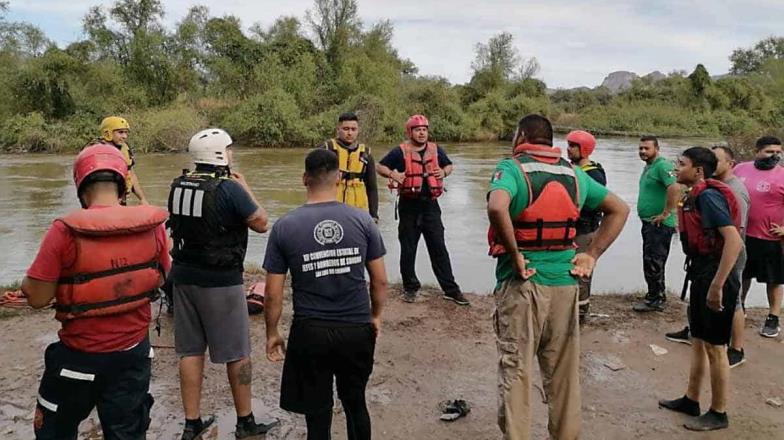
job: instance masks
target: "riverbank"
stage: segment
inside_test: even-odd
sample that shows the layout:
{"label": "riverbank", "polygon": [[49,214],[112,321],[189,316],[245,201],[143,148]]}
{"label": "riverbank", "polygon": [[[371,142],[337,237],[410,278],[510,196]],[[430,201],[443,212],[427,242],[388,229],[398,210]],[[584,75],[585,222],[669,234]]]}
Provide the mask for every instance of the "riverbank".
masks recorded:
{"label": "riverbank", "polygon": [[[59,138],[54,133],[50,135],[37,130],[27,134],[31,138],[24,138],[14,145],[0,145],[0,154],[21,154],[32,153],[55,154],[77,154],[94,136],[91,130],[84,132],[82,136],[66,140]],[[187,151],[187,144],[192,134],[202,127],[192,124],[191,132],[179,126],[177,131],[172,131],[166,126],[159,127],[152,133],[135,133],[129,142],[137,153],[165,153],[174,154]],[[674,139],[680,142],[692,140],[701,145],[712,145],[718,143],[736,144],[734,137],[723,141],[718,137],[710,137],[704,134],[676,134],[659,135],[661,141],[665,143],[667,139]],[[512,142],[510,138],[487,137],[447,139],[435,137],[438,143],[444,145],[493,144]],[[307,150],[332,135],[325,135],[309,143],[270,145],[255,145],[235,139],[245,149],[270,150],[293,148]],[[628,138],[637,139],[642,136],[652,134],[644,131],[621,131],[609,129],[591,129],[590,132],[596,136],[615,139]],[[402,139],[382,140],[361,140],[369,145],[385,147],[398,144],[402,140]],[[553,126],[554,133],[563,137],[572,130],[589,130],[583,127]],[[757,137],[740,135],[736,138],[753,141]],[[636,147],[636,143],[630,146]]]}
{"label": "riverbank", "polygon": [[[375,438],[387,440],[430,439],[499,439],[496,423],[496,353],[491,321],[492,297],[469,294],[472,305],[464,308],[442,300],[435,290],[427,290],[415,304],[403,303],[395,291],[391,292],[376,353],[376,362],[367,393]],[[657,408],[657,398],[680,396],[685,387],[690,347],[666,341],[662,333],[682,326],[686,307],[674,298],[666,312],[641,316],[630,311],[631,296],[595,296],[591,310],[596,316],[583,327],[581,374],[583,393],[583,439],[694,439],[694,435],[681,427],[686,418]],[[756,333],[765,316],[765,310],[752,309],[746,326],[748,362],[731,371],[730,429],[701,437],[707,439],[737,439],[780,438],[784,428],[784,409],[765,403],[768,398],[784,399],[784,383],[781,379],[782,340],[761,339]],[[24,311],[0,319],[0,332],[3,336],[0,385],[0,433],[4,439],[31,439],[32,412],[46,344],[56,339],[57,324],[49,311]],[[162,316],[162,336],[152,335],[156,350],[151,391],[156,400],[149,439],[178,439],[182,422],[177,375],[177,359],[173,351],[173,318]],[[268,434],[267,439],[304,439],[304,418],[281,411],[277,405],[282,364],[269,363],[264,356],[264,328],[262,316],[253,316],[251,330],[254,347],[254,413],[281,418],[282,424]],[[202,411],[219,415],[219,424],[205,437],[209,439],[233,439],[233,417],[231,399],[223,367],[207,364]],[[439,422],[439,401],[464,398],[474,407],[467,417],[452,423]],[[546,437],[546,410],[534,388],[534,438]],[[85,438],[97,438],[97,418],[94,413],[82,426]],[[344,418],[338,408],[332,429],[337,438],[344,438]],[[291,306],[287,295],[283,320],[287,334]],[[665,348],[668,353],[656,356],[649,344]],[[709,389],[705,383],[702,404],[707,405]]]}

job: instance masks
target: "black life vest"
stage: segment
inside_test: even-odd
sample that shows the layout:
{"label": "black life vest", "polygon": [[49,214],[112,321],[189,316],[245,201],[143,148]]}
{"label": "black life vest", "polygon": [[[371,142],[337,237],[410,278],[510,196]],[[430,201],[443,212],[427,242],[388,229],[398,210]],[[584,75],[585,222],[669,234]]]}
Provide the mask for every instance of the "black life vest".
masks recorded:
{"label": "black life vest", "polygon": [[168,200],[168,206],[170,217],[168,224],[174,244],[171,253],[175,262],[215,270],[242,269],[247,248],[248,236],[248,228],[244,223],[231,228],[224,225],[216,204],[217,189],[227,178],[218,177],[215,173],[190,172],[186,170],[183,175],[173,180]]}
{"label": "black life vest", "polygon": [[[577,235],[584,234],[596,231],[600,225],[604,214],[598,210],[591,210],[587,208],[582,208],[580,212],[580,217],[577,223]],[[590,163],[579,167],[591,177],[591,171],[595,171],[600,173],[606,181],[606,173],[601,164],[591,161]]]}

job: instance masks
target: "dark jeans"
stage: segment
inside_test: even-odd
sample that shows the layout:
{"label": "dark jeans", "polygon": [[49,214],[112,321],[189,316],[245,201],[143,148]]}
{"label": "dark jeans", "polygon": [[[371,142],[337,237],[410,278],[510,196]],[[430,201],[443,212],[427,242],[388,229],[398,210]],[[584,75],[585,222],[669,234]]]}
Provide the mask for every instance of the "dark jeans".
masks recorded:
{"label": "dark jeans", "polygon": [[398,235],[401,247],[400,258],[400,267],[403,284],[406,291],[417,291],[422,286],[417,277],[415,267],[417,249],[420,236],[424,237],[434,274],[441,288],[446,295],[460,293],[460,288],[455,281],[448,252],[445,244],[443,224],[441,220],[441,211],[438,202],[434,200],[424,200],[401,197],[398,205],[399,220]]}
{"label": "dark jeans", "polygon": [[34,424],[36,439],[76,440],[79,423],[96,407],[105,440],[145,440],[150,421],[149,413],[154,400],[148,392],[151,373],[150,342],[146,339],[128,351],[105,353],[88,353],[72,350],[60,342],[49,345],[45,352],[45,370],[40,384]]}
{"label": "dark jeans", "polygon": [[675,229],[671,227],[663,225],[658,226],[646,221],[642,221],[641,233],[643,242],[643,269],[644,275],[648,288],[647,296],[651,298],[665,295],[665,268],[669,253],[672,239]]}

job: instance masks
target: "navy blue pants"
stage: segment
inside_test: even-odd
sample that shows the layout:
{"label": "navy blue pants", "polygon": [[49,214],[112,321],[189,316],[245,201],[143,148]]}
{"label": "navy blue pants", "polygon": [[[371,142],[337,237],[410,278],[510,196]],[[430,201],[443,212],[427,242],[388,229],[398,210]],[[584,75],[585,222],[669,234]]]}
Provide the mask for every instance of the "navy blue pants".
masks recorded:
{"label": "navy blue pants", "polygon": [[36,439],[76,440],[79,425],[96,406],[105,440],[144,440],[150,421],[150,409],[153,403],[152,396],[148,393],[151,373],[150,342],[147,338],[128,351],[104,353],[89,353],[72,350],[60,342],[49,345],[45,352],[45,369],[39,388],[34,425]]}

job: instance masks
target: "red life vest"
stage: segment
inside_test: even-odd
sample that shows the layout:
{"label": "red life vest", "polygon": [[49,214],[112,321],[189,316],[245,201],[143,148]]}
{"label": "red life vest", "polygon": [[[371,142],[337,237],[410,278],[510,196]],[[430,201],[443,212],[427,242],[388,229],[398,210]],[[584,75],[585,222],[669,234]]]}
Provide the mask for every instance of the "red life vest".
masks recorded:
{"label": "red life vest", "polygon": [[147,205],[130,207],[120,206],[88,210],[84,209],[72,212],[59,220],[69,228],[75,240],[76,259],[72,266],[64,269],[56,291],[56,319],[63,321],[85,317],[103,316],[126,312],[150,303],[157,294],[157,290],[164,282],[163,268],[159,265],[160,248],[154,230],[168,218],[168,212],[163,209]]}
{"label": "red life vest", "polygon": [[723,248],[723,238],[716,230],[705,230],[702,225],[702,217],[697,207],[696,201],[699,195],[708,188],[713,188],[721,192],[728,204],[733,224],[739,229],[741,223],[739,206],[735,195],[730,187],[719,180],[707,179],[696,185],[687,193],[681,206],[678,210],[678,223],[681,241],[684,253],[689,257],[711,255],[720,256]]}
{"label": "red life vest", "polygon": [[[576,225],[580,215],[579,202],[579,187],[574,169],[571,164],[562,158],[560,149],[541,145],[522,144],[514,149],[514,157],[527,184],[528,190],[528,206],[513,220],[514,232],[519,250],[560,250],[573,249],[575,245],[573,240],[576,235]],[[488,231],[489,255],[496,257],[506,253],[506,249],[496,235],[492,225]]]}
{"label": "red life vest", "polygon": [[405,162],[405,178],[403,183],[399,188],[401,196],[412,198],[420,197],[424,181],[426,181],[430,191],[429,195],[431,199],[436,199],[442,195],[444,190],[443,180],[436,178],[435,173],[439,170],[437,144],[428,141],[421,152],[415,151],[413,146],[407,143],[400,144],[399,146],[403,153]]}

